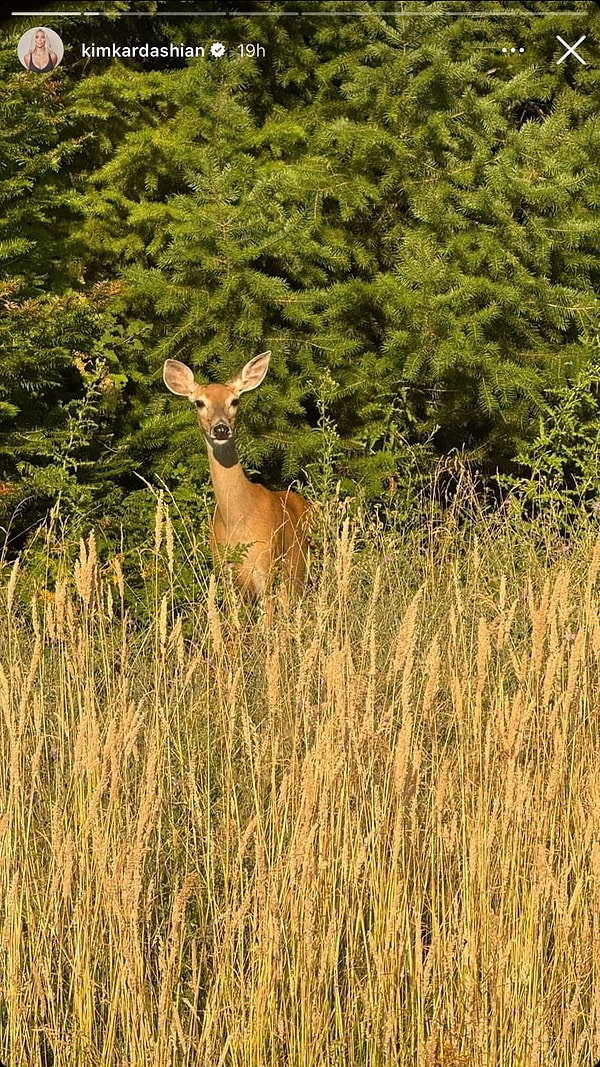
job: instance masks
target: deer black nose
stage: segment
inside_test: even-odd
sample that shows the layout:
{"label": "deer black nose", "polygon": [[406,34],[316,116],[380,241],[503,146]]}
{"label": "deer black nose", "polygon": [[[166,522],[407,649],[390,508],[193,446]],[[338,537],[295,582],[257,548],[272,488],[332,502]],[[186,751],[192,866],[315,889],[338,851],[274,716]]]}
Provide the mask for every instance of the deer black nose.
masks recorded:
{"label": "deer black nose", "polygon": [[224,422],[218,422],[212,429],[212,435],[214,439],[222,441],[227,440],[231,435],[231,428]]}

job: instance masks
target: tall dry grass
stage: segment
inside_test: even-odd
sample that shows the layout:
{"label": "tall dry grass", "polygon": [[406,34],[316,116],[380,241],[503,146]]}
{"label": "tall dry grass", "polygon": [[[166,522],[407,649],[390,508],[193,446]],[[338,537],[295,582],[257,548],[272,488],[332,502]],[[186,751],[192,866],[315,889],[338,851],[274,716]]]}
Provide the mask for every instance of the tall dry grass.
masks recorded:
{"label": "tall dry grass", "polygon": [[[367,524],[329,522],[317,579],[300,602],[276,604],[273,619],[247,616],[228,589],[222,604],[213,580],[189,606],[191,623],[175,611],[169,590],[157,597],[152,625],[137,630],[126,617],[124,576],[119,561],[100,567],[92,535],[82,546],[76,568],[29,600],[26,567],[15,564],[3,588],[0,646],[0,1058],[14,1067],[157,1067],[204,1064],[213,1067],[415,1065],[426,1067],[579,1067],[600,1056],[600,781],[598,702],[600,540],[585,539],[568,554],[548,558],[522,531],[483,525],[467,534],[450,521],[418,538],[374,532]],[[175,582],[172,526],[161,504],[154,550]]]}

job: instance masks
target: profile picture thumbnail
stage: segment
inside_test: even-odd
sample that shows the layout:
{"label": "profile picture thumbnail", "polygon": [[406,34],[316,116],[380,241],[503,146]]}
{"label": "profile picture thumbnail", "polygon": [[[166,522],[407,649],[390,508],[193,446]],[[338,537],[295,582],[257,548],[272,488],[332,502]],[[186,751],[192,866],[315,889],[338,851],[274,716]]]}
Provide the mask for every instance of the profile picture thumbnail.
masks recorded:
{"label": "profile picture thumbnail", "polygon": [[64,54],[64,47],[61,37],[54,31],[46,27],[37,27],[24,33],[19,40],[17,48],[19,58],[25,69],[34,73],[46,73],[55,69],[60,63]]}

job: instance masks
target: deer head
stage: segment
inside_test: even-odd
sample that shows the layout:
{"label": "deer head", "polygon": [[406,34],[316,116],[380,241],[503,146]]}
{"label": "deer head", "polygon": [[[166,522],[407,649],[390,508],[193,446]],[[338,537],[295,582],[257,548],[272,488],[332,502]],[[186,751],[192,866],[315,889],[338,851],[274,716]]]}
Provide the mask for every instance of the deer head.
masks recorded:
{"label": "deer head", "polygon": [[169,359],[165,361],[163,372],[164,381],[169,390],[175,394],[189,399],[195,406],[199,424],[204,433],[213,445],[223,444],[232,438],[234,431],[238,405],[241,394],[257,388],[265,378],[268,369],[271,353],[267,351],[251,359],[242,369],[239,374],[224,384],[212,384],[202,385],[195,380],[192,370],[185,364],[177,360]]}

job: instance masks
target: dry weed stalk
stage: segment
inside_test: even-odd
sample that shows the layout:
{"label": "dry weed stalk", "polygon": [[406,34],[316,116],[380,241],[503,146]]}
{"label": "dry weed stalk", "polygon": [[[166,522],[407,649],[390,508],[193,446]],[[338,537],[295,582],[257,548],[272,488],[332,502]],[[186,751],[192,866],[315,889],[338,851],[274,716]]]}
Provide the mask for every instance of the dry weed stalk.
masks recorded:
{"label": "dry weed stalk", "polygon": [[[413,574],[388,551],[366,561],[349,521],[325,551],[323,580],[296,605],[276,604],[271,618],[250,618],[211,580],[206,600],[186,616],[177,600],[174,538],[167,505],[160,500],[153,546],[168,585],[156,589],[154,619],[137,634],[126,620],[127,587],[121,559],[101,569],[92,535],[81,544],[75,571],[31,607],[22,594],[26,568],[13,565],[6,584],[0,654],[0,898],[4,903],[0,957],[1,1059],[22,1067],[54,1057],[55,1067],[109,1063],[161,1067],[197,1063],[374,1066],[431,1062],[432,1067],[571,1067],[597,1058],[600,1035],[600,828],[597,704],[600,640],[598,601],[600,540],[577,559],[541,565],[524,576],[504,567],[502,552],[488,561],[481,540],[453,558],[448,533],[440,554]],[[372,567],[372,588],[363,590],[366,566]]]}

